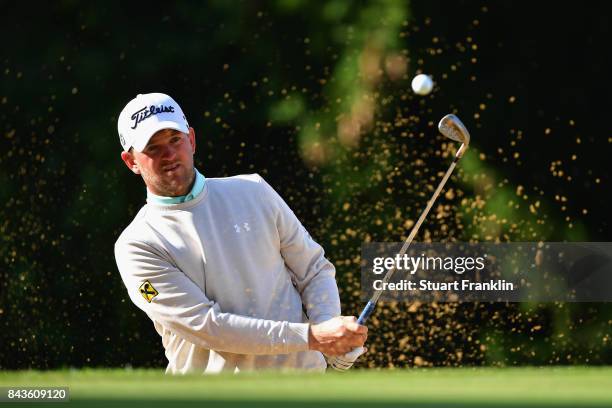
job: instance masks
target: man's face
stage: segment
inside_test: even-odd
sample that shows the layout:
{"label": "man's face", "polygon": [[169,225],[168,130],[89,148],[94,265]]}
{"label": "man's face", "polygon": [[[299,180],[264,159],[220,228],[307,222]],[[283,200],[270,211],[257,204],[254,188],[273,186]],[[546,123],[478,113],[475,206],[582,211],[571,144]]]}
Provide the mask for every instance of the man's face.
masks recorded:
{"label": "man's face", "polygon": [[188,134],[172,129],[164,129],[157,132],[152,136],[144,150],[140,152],[133,150],[121,153],[122,158],[128,167],[135,173],[141,175],[148,189],[154,194],[162,196],[179,196],[187,194],[195,176],[193,164],[193,155],[195,151],[195,135],[192,127]]}

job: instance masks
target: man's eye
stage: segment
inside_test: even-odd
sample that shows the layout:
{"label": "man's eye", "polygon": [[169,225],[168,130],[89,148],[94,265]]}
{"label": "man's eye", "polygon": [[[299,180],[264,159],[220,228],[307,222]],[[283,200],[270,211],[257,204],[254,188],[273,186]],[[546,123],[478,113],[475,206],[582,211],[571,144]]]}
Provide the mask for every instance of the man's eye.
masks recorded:
{"label": "man's eye", "polygon": [[152,146],[148,148],[147,147],[147,151],[151,153],[155,152],[157,149],[157,147],[156,146]]}
{"label": "man's eye", "polygon": [[171,142],[174,143],[178,143],[181,139],[180,137],[175,137],[171,139]]}

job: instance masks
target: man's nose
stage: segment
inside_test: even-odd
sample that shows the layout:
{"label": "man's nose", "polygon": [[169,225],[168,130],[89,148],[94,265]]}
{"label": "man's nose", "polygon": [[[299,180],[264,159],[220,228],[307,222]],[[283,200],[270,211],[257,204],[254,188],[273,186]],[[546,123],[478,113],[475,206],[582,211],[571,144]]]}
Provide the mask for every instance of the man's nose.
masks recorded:
{"label": "man's nose", "polygon": [[176,154],[176,150],[174,146],[170,144],[163,146],[162,157],[162,158],[166,159],[174,157]]}

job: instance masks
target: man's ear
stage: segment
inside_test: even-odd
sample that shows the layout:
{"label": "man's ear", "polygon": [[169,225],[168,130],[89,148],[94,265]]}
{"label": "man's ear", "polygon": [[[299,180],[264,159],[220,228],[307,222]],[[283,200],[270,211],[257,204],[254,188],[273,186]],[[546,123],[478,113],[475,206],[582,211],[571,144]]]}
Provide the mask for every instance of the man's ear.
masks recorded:
{"label": "man's ear", "polygon": [[193,127],[190,127],[189,129],[189,133],[188,135],[190,143],[192,147],[192,151],[194,155],[196,150],[195,131]]}
{"label": "man's ear", "polygon": [[121,152],[121,158],[126,165],[133,173],[137,174],[141,174],[137,162],[135,161],[134,154],[131,152],[122,151],[124,152]]}

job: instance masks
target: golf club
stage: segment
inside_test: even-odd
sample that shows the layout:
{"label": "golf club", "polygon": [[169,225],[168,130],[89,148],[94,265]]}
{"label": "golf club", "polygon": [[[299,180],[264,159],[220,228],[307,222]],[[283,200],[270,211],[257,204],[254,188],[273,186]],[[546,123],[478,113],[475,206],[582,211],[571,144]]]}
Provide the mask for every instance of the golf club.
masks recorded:
{"label": "golf club", "polygon": [[[462,143],[455,156],[452,162],[425,208],[404,243],[399,253],[400,257],[404,255],[440,193],[454,169],[457,163],[467,149],[470,139],[470,135],[467,129],[455,114],[448,114],[441,119],[438,125],[438,128],[441,134],[450,139]],[[357,359],[365,351],[361,346],[342,356],[329,358],[329,362],[332,367],[339,371],[344,371],[349,369]],[[368,302],[357,320],[358,324],[364,324],[373,312],[382,293],[382,290],[376,290]],[[388,282],[396,271],[395,267],[392,267],[383,278],[383,285]]]}

